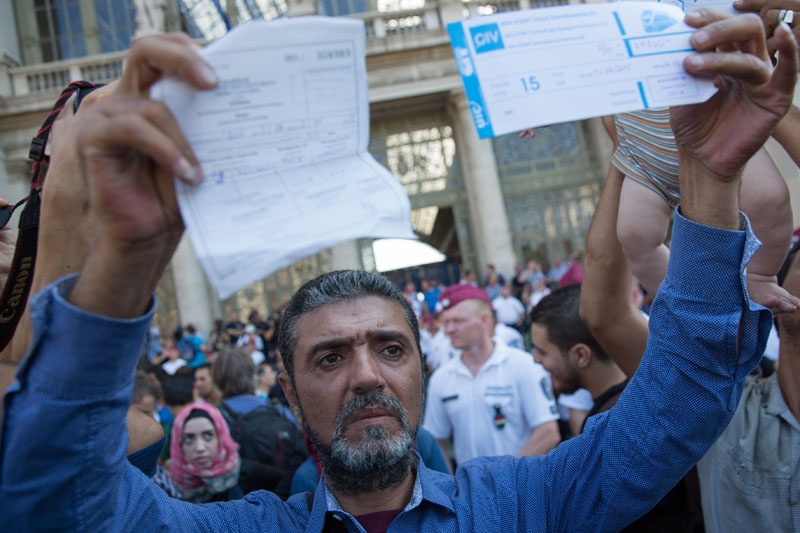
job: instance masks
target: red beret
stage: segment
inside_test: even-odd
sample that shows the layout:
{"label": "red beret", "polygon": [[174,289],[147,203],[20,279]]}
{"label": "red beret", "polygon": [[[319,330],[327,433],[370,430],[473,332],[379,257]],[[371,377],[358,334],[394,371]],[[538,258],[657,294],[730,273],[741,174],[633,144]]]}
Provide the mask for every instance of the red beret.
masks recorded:
{"label": "red beret", "polygon": [[458,284],[449,287],[440,294],[439,301],[445,310],[452,307],[465,300],[472,299],[476,299],[489,304],[489,299],[486,291],[482,289],[469,284]]}

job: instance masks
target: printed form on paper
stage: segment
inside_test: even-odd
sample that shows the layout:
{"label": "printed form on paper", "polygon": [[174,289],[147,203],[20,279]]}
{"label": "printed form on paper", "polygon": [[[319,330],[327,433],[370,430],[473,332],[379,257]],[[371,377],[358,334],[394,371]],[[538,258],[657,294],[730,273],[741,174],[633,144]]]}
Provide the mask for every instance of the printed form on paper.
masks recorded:
{"label": "printed form on paper", "polygon": [[415,238],[411,225],[409,200],[398,179],[375,161],[367,151],[369,122],[363,21],[322,17],[304,17],[271,21],[253,21],[239,27],[203,50],[201,54],[214,68],[221,82],[214,91],[198,91],[177,80],[167,80],[154,87],[153,97],[163,100],[170,108],[201,163],[205,182],[196,188],[177,183],[179,205],[195,252],[220,299],[302,258],[346,240],[365,237]]}
{"label": "printed form on paper", "polygon": [[663,3],[620,2],[607,4],[584,4],[517,11],[466,20],[448,25],[452,46],[470,107],[480,138],[486,138],[534,127],[629,111],[703,102],[716,92],[710,78],[689,76],[681,65],[684,57],[691,52],[690,37],[694,30],[683,22],[684,13],[680,8]]}
{"label": "printed form on paper", "polygon": [[744,13],[733,8],[733,0],[657,0],[663,3],[677,6],[685,12],[690,12],[702,8],[708,8],[734,15]]}

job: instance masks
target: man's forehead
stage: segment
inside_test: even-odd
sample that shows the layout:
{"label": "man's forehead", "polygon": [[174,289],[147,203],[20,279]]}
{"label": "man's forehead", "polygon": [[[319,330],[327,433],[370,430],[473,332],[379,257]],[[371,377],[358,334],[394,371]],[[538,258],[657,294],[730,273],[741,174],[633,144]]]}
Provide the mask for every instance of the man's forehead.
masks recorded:
{"label": "man's forehead", "polygon": [[531,328],[530,331],[531,337],[537,337],[540,342],[549,340],[548,332],[546,328],[540,324],[533,323],[535,324],[531,324]]}
{"label": "man's forehead", "polygon": [[305,314],[297,321],[298,340],[302,341],[304,335],[335,334],[337,330],[350,330],[357,329],[365,331],[378,328],[410,330],[405,315],[404,308],[397,302],[378,296],[371,295],[358,297],[323,305]]}
{"label": "man's forehead", "polygon": [[444,309],[442,314],[446,317],[452,316],[477,315],[489,305],[479,300],[473,299],[467,299]]}

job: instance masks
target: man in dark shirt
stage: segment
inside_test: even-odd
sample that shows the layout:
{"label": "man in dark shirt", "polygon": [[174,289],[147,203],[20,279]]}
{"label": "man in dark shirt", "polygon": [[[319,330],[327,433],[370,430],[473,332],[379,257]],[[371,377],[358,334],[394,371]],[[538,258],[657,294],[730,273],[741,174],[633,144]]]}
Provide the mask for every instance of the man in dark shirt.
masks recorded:
{"label": "man in dark shirt", "polygon": [[240,320],[236,311],[231,309],[228,313],[228,321],[225,326],[225,330],[229,338],[229,342],[231,345],[235,345],[239,338],[244,332],[245,324]]}
{"label": "man in dark shirt", "polygon": [[554,388],[558,393],[571,394],[582,388],[590,391],[595,403],[588,416],[611,409],[627,383],[627,377],[595,339],[579,315],[581,285],[571,285],[556,290],[543,298],[530,314],[532,343],[534,347],[534,360],[550,372]]}

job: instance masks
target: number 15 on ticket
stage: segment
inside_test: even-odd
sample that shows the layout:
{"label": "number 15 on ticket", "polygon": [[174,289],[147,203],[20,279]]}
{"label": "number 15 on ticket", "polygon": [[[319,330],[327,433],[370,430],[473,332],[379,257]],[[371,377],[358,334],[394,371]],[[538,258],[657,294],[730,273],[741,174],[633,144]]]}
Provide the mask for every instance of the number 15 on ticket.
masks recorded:
{"label": "number 15 on ticket", "polygon": [[448,25],[451,43],[480,139],[533,127],[643,109],[703,102],[716,92],[710,78],[690,76],[682,67],[683,58],[691,52],[690,37],[694,29],[683,23],[684,13],[678,8],[669,4],[640,2],[620,2],[605,4],[583,4],[518,11],[466,20]]}

